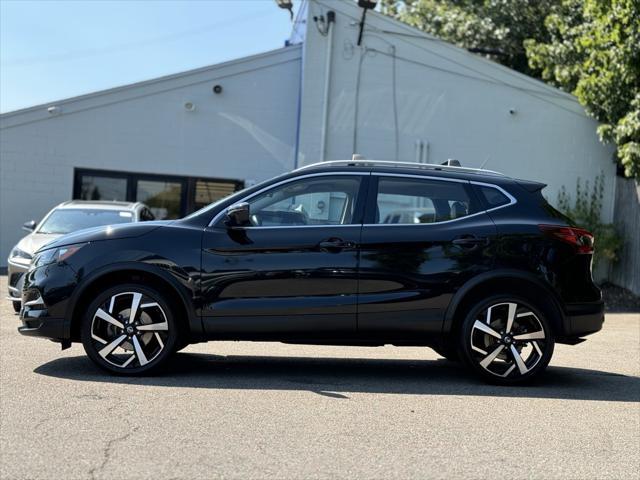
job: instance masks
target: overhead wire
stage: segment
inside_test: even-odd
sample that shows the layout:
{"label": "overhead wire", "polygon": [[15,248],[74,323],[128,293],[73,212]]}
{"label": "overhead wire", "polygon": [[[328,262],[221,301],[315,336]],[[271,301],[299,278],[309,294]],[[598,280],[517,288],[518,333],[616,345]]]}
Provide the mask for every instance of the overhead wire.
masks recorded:
{"label": "overhead wire", "polygon": [[245,15],[224,21],[213,23],[196,28],[175,33],[137,41],[102,47],[91,48],[58,54],[10,59],[3,62],[5,66],[27,66],[36,64],[60,62],[85,58],[100,55],[104,55],[129,50],[133,48],[144,47],[160,43],[171,42],[192,36],[199,35],[217,29],[251,20],[262,18],[272,13],[272,9],[255,12],[251,15]]}
{"label": "overhead wire", "polygon": [[[459,62],[426,47],[409,41],[404,38],[399,39],[409,45],[441,58],[446,61],[473,72],[485,78],[478,77],[471,75],[466,75],[457,71],[439,67],[440,70],[453,74],[484,81],[493,80],[491,82],[521,91],[534,97],[540,99],[534,92],[541,95],[546,95],[566,99],[570,99],[571,95],[565,92],[559,92],[551,91],[545,92],[538,89],[534,90],[516,86],[472,67],[464,63]],[[412,38],[439,43],[448,48],[460,49],[445,41],[431,36],[417,34],[413,34],[380,29],[369,24],[364,31],[365,36],[369,32],[392,34],[402,37]],[[546,88],[546,85],[536,80],[515,72],[511,72],[505,66],[505,73],[511,76],[517,75],[519,79],[531,83],[539,83]],[[360,20],[352,15],[342,12],[340,13],[355,22]],[[317,0],[317,3],[324,4],[321,0]],[[431,65],[425,64],[425,66],[433,67]],[[559,106],[556,103],[550,102],[554,105]]]}

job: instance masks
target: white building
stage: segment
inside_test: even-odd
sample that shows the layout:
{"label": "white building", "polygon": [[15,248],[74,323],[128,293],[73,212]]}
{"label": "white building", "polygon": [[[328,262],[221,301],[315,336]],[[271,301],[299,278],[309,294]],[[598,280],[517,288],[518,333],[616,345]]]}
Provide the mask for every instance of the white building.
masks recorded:
{"label": "white building", "polygon": [[150,204],[160,216],[178,217],[237,188],[315,161],[348,158],[355,152],[371,158],[438,163],[454,157],[465,166],[486,168],[550,184],[545,193],[552,202],[563,185],[572,193],[578,177],[591,180],[602,172],[605,176],[604,220],[612,220],[615,177],[612,149],[598,142],[595,122],[586,116],[574,97],[379,14],[368,13],[361,46],[357,45],[361,9],[352,1],[309,0],[301,9],[289,45],[279,50],[161,78],[0,115],[0,265],[5,265],[8,252],[23,234],[19,227],[27,220],[40,218],[55,204],[75,197],[141,200]]}

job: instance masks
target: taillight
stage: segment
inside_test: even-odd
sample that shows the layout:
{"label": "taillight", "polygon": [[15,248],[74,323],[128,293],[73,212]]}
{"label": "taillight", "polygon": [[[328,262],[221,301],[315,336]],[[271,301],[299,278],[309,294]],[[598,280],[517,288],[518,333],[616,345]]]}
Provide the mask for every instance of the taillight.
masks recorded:
{"label": "taillight", "polygon": [[589,231],[580,228],[554,225],[539,225],[540,230],[559,239],[576,247],[579,254],[592,254],[594,247],[594,236]]}

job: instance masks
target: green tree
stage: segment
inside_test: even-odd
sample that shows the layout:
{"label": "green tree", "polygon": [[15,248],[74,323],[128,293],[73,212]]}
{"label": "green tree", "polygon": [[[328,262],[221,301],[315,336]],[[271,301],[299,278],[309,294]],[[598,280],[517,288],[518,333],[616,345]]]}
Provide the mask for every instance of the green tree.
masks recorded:
{"label": "green tree", "polygon": [[544,42],[551,40],[543,22],[550,10],[559,0],[382,0],[382,12],[449,42],[484,56],[523,73],[540,78],[541,69],[530,67],[524,45],[526,39],[534,39]]}
{"label": "green tree", "polygon": [[484,55],[504,65],[531,76],[540,78],[575,95],[589,114],[601,123],[598,132],[603,142],[613,142],[617,148],[616,155],[627,176],[640,179],[640,0],[382,0],[382,12],[459,46]]}
{"label": "green tree", "polygon": [[531,39],[524,41],[531,68],[542,70],[542,79],[573,93],[591,116],[601,122],[598,132],[602,141],[616,143],[617,157],[627,176],[640,179],[640,2],[636,0],[564,0],[545,19],[545,26],[550,36],[550,41]]}
{"label": "green tree", "polygon": [[569,194],[563,185],[558,195],[557,206],[560,211],[571,218],[579,226],[588,230],[595,235],[594,265],[598,265],[601,260],[617,261],[623,242],[614,225],[600,222],[604,191],[604,174],[602,173],[594,180],[592,188],[588,180],[582,183],[579,177],[577,180],[575,194],[573,198]]}

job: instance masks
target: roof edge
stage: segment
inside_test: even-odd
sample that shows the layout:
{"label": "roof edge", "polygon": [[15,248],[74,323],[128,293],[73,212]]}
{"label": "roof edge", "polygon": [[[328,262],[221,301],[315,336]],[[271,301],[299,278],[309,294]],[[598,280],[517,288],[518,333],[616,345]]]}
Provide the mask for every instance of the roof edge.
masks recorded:
{"label": "roof edge", "polygon": [[[522,73],[496,62],[477,54],[472,53],[465,49],[438,37],[427,33],[417,28],[406,23],[374,10],[367,13],[376,19],[389,25],[405,31],[417,40],[421,37],[425,40],[431,41],[440,45],[445,48],[454,50],[472,60],[482,64],[503,74],[513,77],[515,81],[525,82],[541,90],[539,93],[544,94],[543,89],[556,96],[560,96],[566,100],[575,102],[582,109],[582,113],[587,116],[582,107],[575,96],[567,92],[548,84],[543,81]],[[359,20],[343,10],[355,7],[358,8],[356,4],[351,5],[343,0],[332,3],[327,0],[310,0],[319,4],[328,9],[343,9],[342,14],[352,17],[355,21]],[[405,38],[404,41],[410,45],[417,46]],[[457,62],[451,60],[452,64]],[[505,79],[504,83],[509,83]]]}
{"label": "roof edge", "polygon": [[36,111],[52,105],[65,105],[75,102],[112,94],[117,93],[131,89],[160,83],[187,76],[216,70],[227,67],[239,65],[270,57],[274,57],[297,50],[301,50],[302,44],[295,44],[251,55],[206,66],[153,78],[97,91],[57,100],[53,100],[39,104],[3,113],[0,114],[0,119],[8,119],[15,116]]}

